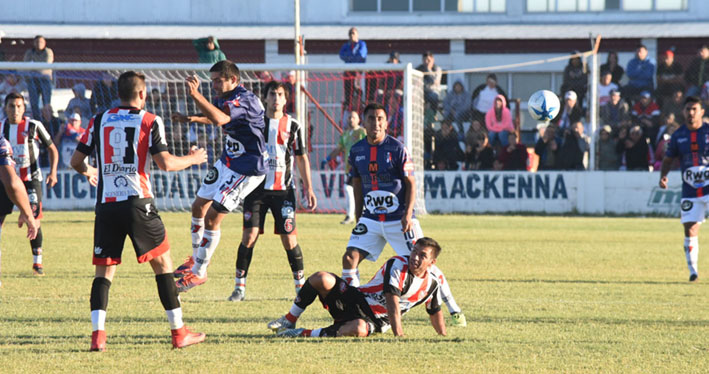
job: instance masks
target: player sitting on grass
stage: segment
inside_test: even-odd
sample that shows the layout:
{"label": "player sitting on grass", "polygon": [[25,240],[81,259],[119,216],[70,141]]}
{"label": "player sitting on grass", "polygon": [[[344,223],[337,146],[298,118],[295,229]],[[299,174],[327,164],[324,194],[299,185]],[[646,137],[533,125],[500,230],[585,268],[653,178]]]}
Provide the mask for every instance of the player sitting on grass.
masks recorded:
{"label": "player sitting on grass", "polygon": [[[434,239],[425,237],[418,239],[409,256],[396,256],[389,259],[377,272],[373,279],[367,284],[358,288],[349,285],[341,278],[329,272],[317,272],[308,278],[287,314],[269,323],[268,327],[277,332],[278,336],[296,337],[301,336],[312,337],[358,336],[363,337],[391,329],[395,336],[404,336],[400,317],[418,304],[425,303],[432,325],[439,335],[446,335],[444,316],[440,307],[439,278],[430,272],[430,268],[435,262],[442,249]],[[317,295],[334,320],[334,324],[327,327],[312,330],[295,327],[297,320],[307,307],[315,301]]]}

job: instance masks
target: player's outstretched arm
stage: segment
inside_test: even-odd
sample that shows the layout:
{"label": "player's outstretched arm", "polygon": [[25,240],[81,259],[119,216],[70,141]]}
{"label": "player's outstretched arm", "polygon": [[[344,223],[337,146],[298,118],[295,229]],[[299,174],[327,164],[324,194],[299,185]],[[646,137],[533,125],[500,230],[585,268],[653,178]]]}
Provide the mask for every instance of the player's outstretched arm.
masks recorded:
{"label": "player's outstretched arm", "polygon": [[188,123],[197,123],[202,124],[213,125],[213,123],[206,117],[202,115],[186,115],[178,112],[171,114],[171,118],[173,122]]}
{"label": "player's outstretched arm", "polygon": [[395,295],[391,293],[385,292],[384,296],[386,301],[388,315],[392,332],[396,336],[404,336],[403,328],[401,322],[401,313],[399,307],[399,296]]}
{"label": "player's outstretched arm", "polygon": [[660,178],[659,183],[659,187],[666,190],[668,181],[667,175],[671,169],[672,166],[675,161],[676,158],[666,157],[663,160],[661,166]]}
{"label": "player's outstretched arm", "polygon": [[297,155],[295,158],[297,166],[303,182],[303,187],[305,190],[305,197],[306,195],[309,210],[314,211],[317,206],[317,199],[312,187],[312,182],[310,168],[309,158],[307,154]]}
{"label": "player's outstretched arm", "polygon": [[447,334],[445,323],[444,315],[442,310],[439,310],[439,311],[429,316],[430,318],[431,323],[433,327],[439,335],[446,336]]}
{"label": "player's outstretched arm", "polygon": [[207,162],[207,154],[204,148],[198,148],[193,146],[190,150],[189,154],[184,156],[175,156],[166,151],[162,151],[151,156],[159,168],[164,171],[177,171],[185,169],[193,165],[198,165]]}
{"label": "player's outstretched arm", "polygon": [[186,82],[189,89],[189,94],[205,117],[214,125],[221,126],[231,121],[231,117],[210,103],[199,91],[200,82],[198,77],[194,76],[186,77]]}
{"label": "player's outstretched arm", "polygon": [[59,156],[57,148],[54,144],[50,144],[47,148],[49,154],[50,164],[50,172],[46,179],[46,184],[50,187],[54,187],[58,181],[57,176],[57,172]]}
{"label": "player's outstretched arm", "polygon": [[22,227],[23,223],[27,225],[27,237],[32,240],[36,237],[39,226],[39,221],[35,220],[29,203],[29,199],[23,183],[15,173],[14,167],[11,165],[2,165],[0,168],[0,179],[10,200],[18,207],[20,214],[18,221],[18,226]]}

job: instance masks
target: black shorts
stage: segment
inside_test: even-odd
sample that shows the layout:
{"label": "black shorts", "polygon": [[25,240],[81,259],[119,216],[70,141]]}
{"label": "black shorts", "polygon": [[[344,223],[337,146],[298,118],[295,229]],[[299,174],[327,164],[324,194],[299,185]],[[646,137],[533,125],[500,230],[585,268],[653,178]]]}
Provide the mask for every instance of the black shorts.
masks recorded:
{"label": "black shorts", "polygon": [[291,188],[285,191],[278,191],[266,190],[260,185],[258,188],[248,195],[244,201],[243,208],[243,229],[252,228],[258,225],[260,233],[264,233],[264,225],[267,211],[270,209],[275,221],[274,228],[274,234],[291,234],[296,232],[296,228],[295,211],[296,207],[295,190]]}
{"label": "black shorts", "polygon": [[98,204],[96,208],[93,265],[114,265],[120,263],[126,235],[130,237],[139,263],[147,262],[167,252],[169,248],[165,229],[152,198],[133,198],[126,201]]}
{"label": "black shorts", "polygon": [[358,288],[348,285],[347,282],[338,276],[333,274],[336,279],[335,285],[322,302],[335,322],[335,325],[358,319],[362,319],[369,324],[373,326],[375,332],[381,332],[385,322],[375,317],[364,295]]}
{"label": "black shorts", "polygon": [[[32,210],[34,218],[38,219],[42,219],[42,181],[36,180],[23,182],[29,198],[30,206]],[[9,198],[2,183],[0,183],[0,215],[6,215],[11,214],[14,206],[14,204]]]}

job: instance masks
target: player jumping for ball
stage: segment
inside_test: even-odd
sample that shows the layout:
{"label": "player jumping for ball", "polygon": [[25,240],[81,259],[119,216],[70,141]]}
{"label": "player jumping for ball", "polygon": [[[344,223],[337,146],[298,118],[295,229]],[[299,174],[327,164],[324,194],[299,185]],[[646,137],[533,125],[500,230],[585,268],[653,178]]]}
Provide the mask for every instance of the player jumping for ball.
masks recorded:
{"label": "player jumping for ball", "polygon": [[[444,318],[440,306],[440,277],[430,271],[442,249],[434,239],[423,237],[418,239],[409,255],[392,257],[381,267],[369,283],[358,288],[349,285],[342,279],[331,273],[325,272],[318,272],[309,277],[287,314],[269,323],[268,327],[281,336],[295,337],[302,336],[309,337],[366,336],[387,331],[390,327],[395,336],[404,336],[401,317],[412,308],[424,303],[432,325],[439,335],[446,335]],[[314,302],[317,296],[334,320],[334,324],[327,327],[312,330],[295,327],[297,320],[307,307]]]}
{"label": "player jumping for ball", "polygon": [[690,96],[685,99],[684,108],[686,123],[673,133],[666,149],[666,156],[662,161],[659,186],[666,190],[668,181],[667,175],[671,169],[674,162],[679,158],[681,165],[682,184],[681,215],[681,222],[684,227],[684,250],[688,267],[690,274],[689,281],[694,282],[698,280],[698,237],[700,225],[705,219],[709,201],[709,124],[703,122],[704,111],[700,99],[694,96]]}
{"label": "player jumping for ball", "polygon": [[[349,156],[350,174],[355,195],[355,215],[358,223],[352,231],[342,262],[343,266],[342,278],[355,287],[359,287],[359,276],[357,268],[363,259],[376,261],[387,242],[400,257],[408,255],[417,239],[424,236],[418,221],[414,216],[415,184],[413,164],[404,145],[392,136],[387,135],[388,120],[385,108],[379,104],[370,104],[365,107],[363,114],[366,137],[351,147]],[[433,265],[431,271],[439,277],[441,296],[451,314],[454,325],[466,326],[465,317],[452,296],[448,283],[440,269]]]}

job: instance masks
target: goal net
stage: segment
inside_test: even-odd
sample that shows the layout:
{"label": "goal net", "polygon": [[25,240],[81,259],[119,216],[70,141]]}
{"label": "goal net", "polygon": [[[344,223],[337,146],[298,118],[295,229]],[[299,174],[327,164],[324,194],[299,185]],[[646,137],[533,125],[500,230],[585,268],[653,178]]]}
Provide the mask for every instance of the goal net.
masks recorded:
{"label": "goal net", "polygon": [[[205,148],[208,154],[208,163],[175,173],[165,173],[153,167],[151,176],[156,202],[160,210],[188,210],[207,170],[220,157],[223,135],[218,126],[174,122],[171,117],[174,113],[193,114],[199,111],[187,94],[186,77],[196,75],[202,78],[201,92],[211,101],[212,92],[208,74],[209,65],[191,64],[150,64],[58,63],[49,65],[33,63],[0,63],[0,100],[10,92],[20,92],[26,97],[27,115],[41,120],[53,136],[60,153],[60,182],[53,188],[46,188],[44,205],[48,209],[91,209],[95,200],[95,192],[82,177],[69,170],[68,163],[76,143],[64,136],[66,122],[73,113],[79,113],[85,129],[91,116],[118,104],[116,80],[121,73],[132,69],[146,74],[148,97],[145,109],[163,118],[171,154],[185,155],[193,145]],[[415,166],[417,194],[416,209],[419,214],[425,213],[423,173],[423,76],[409,65],[373,64],[351,65],[240,64],[241,83],[261,97],[263,87],[271,80],[283,80],[295,92],[296,85],[300,84],[305,113],[296,113],[295,95],[291,94],[286,110],[301,120],[306,128],[313,186],[318,199],[318,212],[344,212],[346,207],[344,158],[342,154],[328,162],[324,162],[348,126],[347,119],[350,111],[361,113],[367,103],[376,102],[386,106],[389,119],[389,133],[406,144]],[[37,70],[53,68],[51,100],[47,103],[37,99],[36,108],[32,108],[32,89]],[[295,70],[302,71],[302,81],[297,83]],[[43,153],[39,160],[46,168],[47,158]],[[52,111],[41,109],[51,103]]]}

